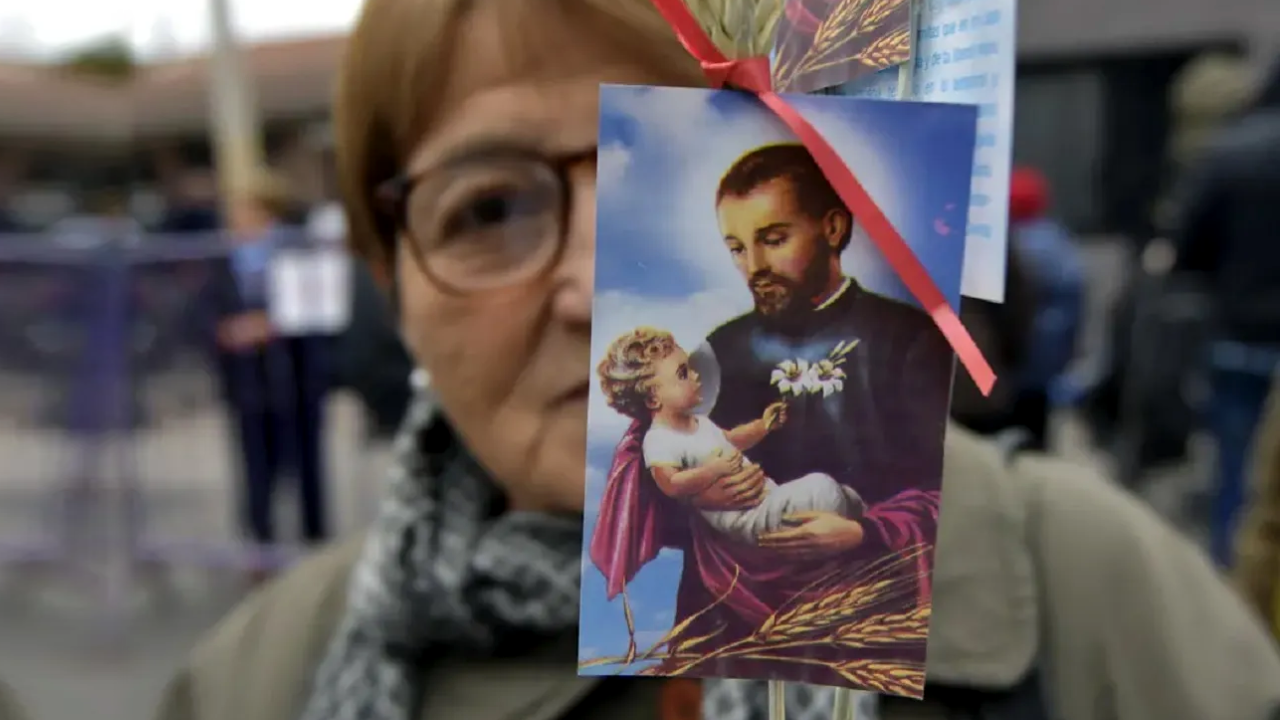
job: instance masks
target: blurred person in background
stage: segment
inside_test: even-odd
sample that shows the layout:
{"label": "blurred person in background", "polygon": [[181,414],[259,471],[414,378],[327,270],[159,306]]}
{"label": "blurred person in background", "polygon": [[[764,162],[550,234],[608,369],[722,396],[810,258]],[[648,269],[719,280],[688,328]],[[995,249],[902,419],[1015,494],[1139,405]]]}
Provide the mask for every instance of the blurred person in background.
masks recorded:
{"label": "blurred person in background", "polygon": [[1174,270],[1202,277],[1215,298],[1216,313],[1211,350],[1211,394],[1208,423],[1217,447],[1211,527],[1211,549],[1214,559],[1224,566],[1230,565],[1232,544],[1245,494],[1245,462],[1269,391],[1270,377],[1280,365],[1280,243],[1275,242],[1280,220],[1280,68],[1278,64],[1264,83],[1254,105],[1212,137],[1199,160],[1188,169],[1176,202],[1177,222],[1173,242],[1177,255]]}
{"label": "blurred person in background", "polygon": [[1000,304],[964,298],[960,315],[1001,378],[992,394],[984,398],[962,368],[958,368],[951,415],[960,425],[987,437],[1022,438],[1030,449],[1047,449],[1049,421],[1055,397],[1061,396],[1067,368],[1074,357],[1084,303],[1084,268],[1072,239],[1064,227],[1049,216],[1050,196],[1047,181],[1037,170],[1017,167],[1011,174],[1009,244],[1006,273],[1006,299]]}
{"label": "blurred person in background", "polygon": [[[704,75],[648,0],[563,0],[541,3],[447,0],[368,0],[346,47],[335,106],[338,154],[354,248],[393,279],[397,316],[413,358],[430,380],[418,386],[402,431],[381,514],[368,534],[318,554],[246,601],[199,646],[170,684],[159,711],[161,720],[499,720],[653,720],[672,684],[653,678],[579,677],[576,669],[594,253],[598,96],[601,82],[704,87]],[[1280,712],[1280,658],[1258,622],[1201,553],[1139,501],[1085,469],[999,448],[952,426],[945,452],[946,511],[939,531],[926,701],[883,701],[881,720],[962,717],[1091,720],[1266,720]],[[704,684],[702,706],[711,720],[764,717],[764,684],[712,679]],[[704,509],[749,507],[765,478],[747,467],[695,498]],[[807,530],[797,553],[857,548],[874,531],[848,520]],[[830,689],[793,685],[787,711],[793,717],[824,717],[832,705]]]}
{"label": "blurred person in background", "polygon": [[[336,341],[335,384],[352,390],[360,399],[365,409],[370,439],[385,440],[390,438],[403,420],[411,393],[409,382],[414,365],[399,335],[392,308],[382,288],[386,284],[376,278],[367,261],[358,260],[352,263],[351,322]],[[348,239],[347,218],[340,203],[326,202],[315,208],[308,221],[308,234],[323,245],[344,247]]]}
{"label": "blurred person in background", "polygon": [[1085,270],[1073,238],[1064,226],[1050,216],[1051,194],[1048,182],[1037,169],[1018,166],[1011,174],[1009,241],[1035,292],[1035,306],[1026,348],[1010,379],[1016,386],[1012,414],[1012,424],[1028,431],[1031,437],[1031,447],[1042,450],[1047,448],[1048,419],[1055,404],[1053,399],[1067,394],[1062,387],[1068,367],[1074,358],[1084,310],[1085,290]]}
{"label": "blurred person in background", "polygon": [[1269,623],[1275,637],[1280,641],[1280,373],[1273,378],[1272,389],[1265,416],[1258,429],[1253,448],[1250,482],[1252,492],[1247,501],[1246,510],[1237,539],[1236,556],[1233,571],[1238,586],[1248,601]]}
{"label": "blurred person in background", "polygon": [[298,243],[299,229],[288,227],[285,218],[296,215],[296,201],[283,179],[264,173],[230,207],[229,236],[233,244],[228,258],[215,269],[202,298],[203,311],[211,313],[217,365],[225,399],[231,410],[243,463],[244,495],[244,530],[255,543],[267,544],[277,542],[272,503],[286,469],[295,470],[303,540],[316,544],[327,538],[322,438],[325,395],[328,383],[326,338],[278,335],[268,314],[268,275],[275,252]]}
{"label": "blurred person in background", "polygon": [[[1124,279],[1108,310],[1102,345],[1081,365],[1073,369],[1073,389],[1082,393],[1079,404],[1093,443],[1116,458],[1120,481],[1134,486],[1152,471],[1188,463],[1192,439],[1202,423],[1201,413],[1185,389],[1195,386],[1205,364],[1201,338],[1207,309],[1198,306],[1188,314],[1187,291],[1199,296],[1202,289],[1184,277],[1169,277],[1167,262],[1150,262],[1163,254],[1164,239],[1153,243],[1151,237],[1131,237]],[[1204,52],[1187,62],[1172,79],[1167,106],[1170,124],[1165,161],[1170,181],[1175,181],[1203,151],[1206,140],[1249,105],[1257,86],[1246,57],[1234,53]],[[1176,217],[1174,193],[1164,191],[1152,211],[1153,224],[1167,234]],[[1169,320],[1153,324],[1150,317],[1176,306]],[[1145,351],[1153,341],[1161,346],[1156,352]]]}
{"label": "blurred person in background", "polygon": [[219,229],[220,223],[216,180],[211,172],[207,170],[187,171],[181,178],[168,196],[166,209],[161,221],[156,229],[159,234],[178,234],[213,233]]}
{"label": "blurred person in background", "polygon": [[[368,439],[378,442],[389,441],[403,420],[410,397],[410,379],[413,363],[399,335],[392,308],[383,289],[385,278],[378,279],[367,262],[359,260],[351,264],[351,322],[335,341],[334,386],[350,389],[360,399],[365,411]],[[307,235],[325,247],[345,247],[348,240],[348,227],[345,213],[339,201],[325,201],[313,208],[307,219]]]}
{"label": "blurred person in background", "polygon": [[325,201],[318,204],[308,212],[306,223],[307,232],[314,240],[325,245],[340,246],[347,242],[347,227],[345,215],[339,202],[335,201]]}
{"label": "blurred person in background", "polygon": [[49,227],[48,232],[53,242],[64,247],[90,249],[110,245],[118,247],[135,245],[140,241],[143,227],[129,214],[125,189],[117,187],[102,189],[90,194],[84,204],[83,211],[60,218]]}
{"label": "blurred person in background", "polygon": [[1032,277],[1016,245],[1011,243],[1007,254],[1005,302],[997,303],[962,297],[960,317],[999,378],[991,393],[984,396],[964,369],[958,365],[955,372],[950,416],[959,425],[977,434],[1001,443],[1025,443],[1032,437],[1032,429],[1019,427],[1018,409],[1020,386],[1016,380],[1018,369],[1023,366],[1028,353],[1039,305],[1039,296]]}

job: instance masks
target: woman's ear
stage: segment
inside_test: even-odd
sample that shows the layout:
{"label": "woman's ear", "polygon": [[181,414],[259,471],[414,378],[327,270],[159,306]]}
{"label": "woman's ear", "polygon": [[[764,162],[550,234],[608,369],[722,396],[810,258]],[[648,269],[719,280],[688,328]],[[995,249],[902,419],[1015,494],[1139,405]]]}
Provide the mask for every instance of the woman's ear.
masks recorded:
{"label": "woman's ear", "polygon": [[833,208],[826,213],[823,218],[823,233],[828,243],[833,250],[839,251],[848,244],[852,226],[850,213],[845,208]]}

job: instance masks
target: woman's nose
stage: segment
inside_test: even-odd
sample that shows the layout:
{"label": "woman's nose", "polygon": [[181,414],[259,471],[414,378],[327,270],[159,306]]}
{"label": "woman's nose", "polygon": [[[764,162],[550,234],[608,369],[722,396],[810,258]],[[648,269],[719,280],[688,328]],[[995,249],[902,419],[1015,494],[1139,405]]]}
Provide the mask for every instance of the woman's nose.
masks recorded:
{"label": "woman's nose", "polygon": [[594,262],[596,219],[596,193],[595,166],[593,162],[572,169],[569,175],[571,196],[566,221],[563,253],[557,271],[556,295],[554,306],[556,314],[568,322],[589,323],[591,318],[592,298],[594,283]]}

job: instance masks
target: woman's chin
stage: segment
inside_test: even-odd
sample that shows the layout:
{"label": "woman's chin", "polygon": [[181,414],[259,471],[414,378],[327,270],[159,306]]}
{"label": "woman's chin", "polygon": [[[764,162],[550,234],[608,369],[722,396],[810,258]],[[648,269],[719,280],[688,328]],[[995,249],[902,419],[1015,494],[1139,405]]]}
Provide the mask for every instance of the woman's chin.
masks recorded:
{"label": "woman's chin", "polygon": [[583,511],[587,467],[586,462],[586,412],[584,407],[575,422],[568,415],[556,426],[554,436],[549,439],[553,444],[546,467],[540,468],[547,491],[547,499],[555,506],[546,509],[561,512],[579,512]]}

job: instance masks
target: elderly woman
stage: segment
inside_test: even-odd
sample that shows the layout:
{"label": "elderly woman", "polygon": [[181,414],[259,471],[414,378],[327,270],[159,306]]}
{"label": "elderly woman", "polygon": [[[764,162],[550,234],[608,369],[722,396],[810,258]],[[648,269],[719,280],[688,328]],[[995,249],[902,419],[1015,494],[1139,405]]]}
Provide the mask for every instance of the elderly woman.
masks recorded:
{"label": "elderly woman", "polygon": [[[409,412],[381,516],[369,535],[320,554],[251,598],[205,639],[171,685],[161,710],[162,720],[621,720],[659,717],[663,680],[576,677],[575,666],[593,263],[598,85],[602,83],[701,84],[701,74],[647,0],[369,0],[346,49],[337,102],[338,151],[356,249],[390,272],[404,337],[430,381]],[[1031,458],[1016,463],[962,430],[951,431],[946,451],[946,509],[935,576],[935,625],[930,641],[931,701],[882,705],[882,718],[944,717],[958,706],[990,718],[1012,696],[1031,706],[1046,702],[1044,717],[1078,720],[1261,720],[1280,704],[1280,660],[1255,621],[1200,554],[1136,502],[1089,473]],[[716,681],[703,697],[710,718],[763,718],[758,685]],[[706,507],[735,508],[758,491],[761,478],[748,472],[698,499]],[[813,533],[798,552],[854,547],[864,536],[841,525],[834,534]],[[792,701],[830,704],[830,694],[804,689]]]}

